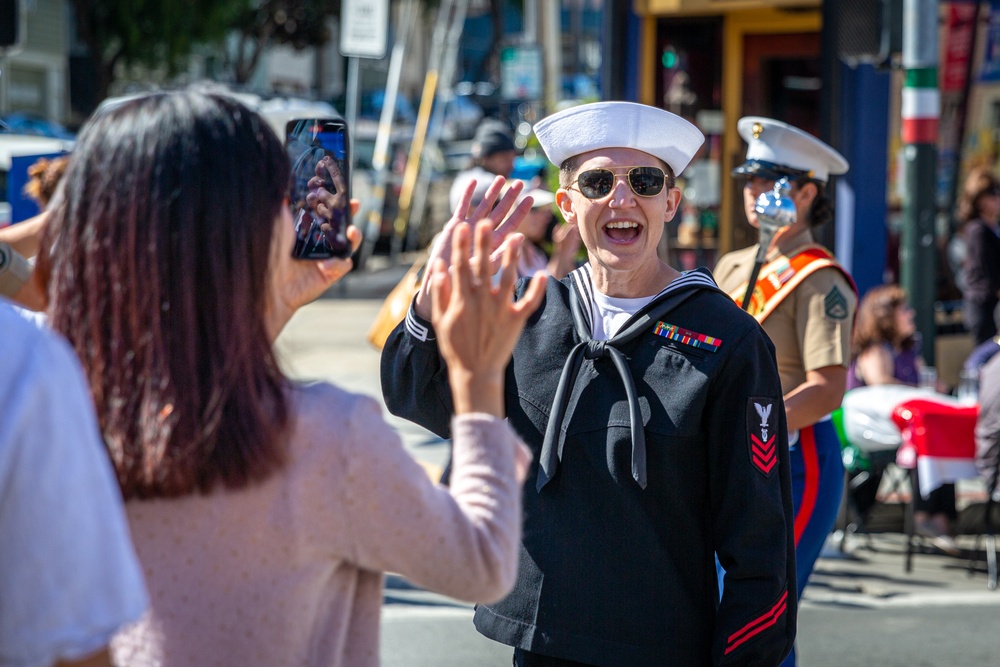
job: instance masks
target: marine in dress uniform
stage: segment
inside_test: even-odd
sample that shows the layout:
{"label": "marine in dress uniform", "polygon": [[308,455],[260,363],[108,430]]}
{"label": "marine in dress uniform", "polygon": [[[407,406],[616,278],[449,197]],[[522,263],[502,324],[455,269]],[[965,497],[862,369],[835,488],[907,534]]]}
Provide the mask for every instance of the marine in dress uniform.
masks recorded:
{"label": "marine in dress uniform", "polygon": [[[842,496],[844,475],[839,443],[829,415],[842,402],[850,356],[850,342],[857,297],[852,279],[831,254],[815,242],[810,230],[831,216],[825,189],[830,174],[844,174],[849,166],[844,158],[828,145],[797,128],[768,118],[749,117],[739,120],[738,131],[748,143],[746,162],[734,170],[734,175],[746,178],[744,189],[745,212],[751,225],[758,227],[754,206],[758,196],[784,176],[792,182],[792,196],[797,212],[796,222],[775,232],[752,293],[748,310],[759,322],[775,346],[788,423],[792,469],[798,592],[800,597],[824,543],[835,522]],[[758,245],[721,256],[713,273],[720,286],[741,304],[755,263]],[[793,652],[786,664],[795,664]]]}
{"label": "marine in dress uniform", "polygon": [[[538,122],[536,133],[548,158],[562,169],[556,200],[566,221],[579,227],[590,261],[560,281],[550,280],[542,306],[530,319],[505,374],[505,405],[509,422],[535,454],[524,492],[525,519],[518,579],[512,594],[498,603],[476,607],[475,625],[483,635],[515,647],[514,664],[555,666],[776,665],[791,649],[797,627],[790,475],[785,422],[774,349],[755,321],[733,304],[705,270],[679,273],[655,254],[665,225],[675,214],[681,195],[672,182],[700,147],[704,137],[688,122],[663,110],[626,102],[601,102],[568,109]],[[388,338],[382,357],[382,387],[388,409],[447,438],[451,411],[446,372],[420,295],[401,324]],[[730,572],[720,603],[713,552]]]}

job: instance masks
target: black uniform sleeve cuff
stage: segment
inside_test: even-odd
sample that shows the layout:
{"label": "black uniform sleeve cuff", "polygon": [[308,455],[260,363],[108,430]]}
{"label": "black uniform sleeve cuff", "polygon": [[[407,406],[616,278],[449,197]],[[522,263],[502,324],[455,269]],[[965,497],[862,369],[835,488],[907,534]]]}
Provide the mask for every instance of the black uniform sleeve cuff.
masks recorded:
{"label": "black uniform sleeve cuff", "polygon": [[410,335],[422,342],[432,341],[436,339],[431,323],[418,315],[415,310],[415,304],[411,302],[405,320],[405,328]]}

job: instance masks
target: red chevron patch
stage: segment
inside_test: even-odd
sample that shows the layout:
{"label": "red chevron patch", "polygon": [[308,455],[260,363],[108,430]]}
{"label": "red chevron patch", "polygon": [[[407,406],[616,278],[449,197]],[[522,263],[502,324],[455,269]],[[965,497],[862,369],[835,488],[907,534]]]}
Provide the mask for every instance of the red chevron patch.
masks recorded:
{"label": "red chevron patch", "polygon": [[764,443],[753,434],[751,434],[751,457],[753,462],[764,474],[768,474],[777,462],[777,454],[775,444],[776,436],[772,435],[768,441]]}

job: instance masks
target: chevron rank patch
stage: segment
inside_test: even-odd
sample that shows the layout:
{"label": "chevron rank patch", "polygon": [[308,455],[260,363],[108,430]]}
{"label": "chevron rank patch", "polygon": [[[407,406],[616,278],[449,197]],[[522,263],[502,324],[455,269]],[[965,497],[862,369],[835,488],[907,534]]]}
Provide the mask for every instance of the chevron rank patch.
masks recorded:
{"label": "chevron rank patch", "polygon": [[837,287],[834,285],[827,294],[824,300],[825,315],[832,319],[841,320],[845,319],[848,314],[847,302],[844,296]]}
{"label": "chevron rank patch", "polygon": [[777,442],[778,418],[775,405],[777,399],[765,397],[749,397],[747,405],[747,416],[748,442],[750,459],[755,468],[766,477],[770,477],[777,466],[778,456],[776,446]]}

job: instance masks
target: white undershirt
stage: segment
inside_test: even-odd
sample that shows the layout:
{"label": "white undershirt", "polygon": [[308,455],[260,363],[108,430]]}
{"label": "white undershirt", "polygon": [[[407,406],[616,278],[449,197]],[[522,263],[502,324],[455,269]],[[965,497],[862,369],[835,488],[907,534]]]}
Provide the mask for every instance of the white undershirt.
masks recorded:
{"label": "white undershirt", "polygon": [[614,336],[625,322],[633,315],[650,303],[657,295],[635,298],[620,298],[607,296],[594,288],[593,312],[592,316],[593,328],[592,339],[597,340],[608,340]]}

